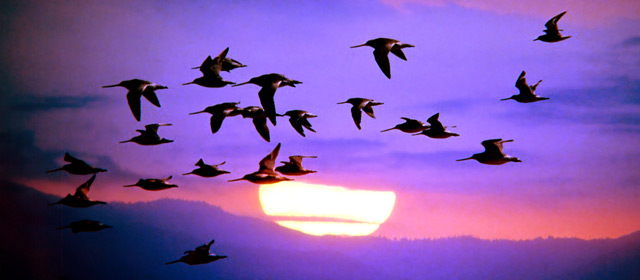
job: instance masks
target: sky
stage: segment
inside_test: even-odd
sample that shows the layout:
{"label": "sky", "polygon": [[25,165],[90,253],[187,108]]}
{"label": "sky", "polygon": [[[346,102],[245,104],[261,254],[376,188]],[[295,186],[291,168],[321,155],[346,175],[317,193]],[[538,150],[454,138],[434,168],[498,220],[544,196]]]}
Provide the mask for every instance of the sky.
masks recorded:
{"label": "sky", "polygon": [[[99,200],[133,202],[169,198],[205,201],[235,214],[268,219],[260,205],[258,186],[248,182],[226,182],[257,170],[259,160],[281,142],[279,161],[290,155],[316,155],[317,159],[305,159],[304,166],[319,172],[294,179],[298,182],[395,193],[395,205],[390,217],[374,234],[390,238],[433,238],[468,235],[484,238],[528,239],[545,236],[591,238],[617,237],[640,229],[640,78],[640,4],[636,1],[544,1],[536,3],[505,1],[380,1],[199,1],[108,1],[9,1],[0,8],[0,91],[3,97],[1,133],[2,177],[61,197],[71,192],[89,177],[44,172],[61,166],[65,151],[109,172],[98,175],[89,196]],[[181,86],[201,75],[190,67],[198,66],[206,56],[219,53],[229,46],[228,56],[249,65],[221,75],[236,84],[266,73],[279,73],[304,84],[278,89],[275,100],[278,113],[299,108],[319,116],[310,120],[316,132],[300,137],[284,118],[271,127],[271,143],[265,142],[257,133],[249,119],[227,118],[218,133],[211,135],[208,116],[187,114],[221,102],[241,102],[240,107],[259,105],[257,85],[210,89],[194,85]],[[156,93],[163,107],[157,108],[142,100],[142,122],[134,120],[126,102],[126,89],[100,87],[135,78],[147,80],[169,87]],[[442,123],[461,136],[442,140],[410,135],[397,131],[379,132],[402,122],[401,117],[424,120],[438,112]],[[375,63],[371,48],[348,48],[378,37],[392,38],[416,46],[405,50],[408,62],[390,55],[391,79],[386,78]],[[491,167],[474,161],[455,162],[482,151],[481,141],[496,138],[515,140],[505,144],[505,153],[519,157],[523,162]],[[135,131],[150,123],[173,123],[160,129],[159,134],[176,142],[150,147],[118,143],[136,135]],[[518,93],[514,83],[523,69],[530,84],[543,79],[536,92],[550,100],[528,104],[499,100]],[[385,103],[374,108],[376,120],[363,115],[361,131],[354,126],[348,105],[336,104],[352,97],[364,97]],[[143,178],[164,178],[171,175],[179,188],[154,193],[122,187]],[[541,34],[547,20],[563,11],[568,11],[558,24],[569,40],[551,44],[532,40]],[[200,157],[210,164],[224,162],[229,174],[210,179],[180,174],[190,172]]]}

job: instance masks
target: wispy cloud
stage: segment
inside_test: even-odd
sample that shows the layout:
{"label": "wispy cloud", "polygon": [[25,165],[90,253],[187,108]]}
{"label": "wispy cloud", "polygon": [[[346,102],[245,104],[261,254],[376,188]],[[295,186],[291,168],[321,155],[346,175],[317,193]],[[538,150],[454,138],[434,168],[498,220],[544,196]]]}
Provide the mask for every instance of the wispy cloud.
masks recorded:
{"label": "wispy cloud", "polygon": [[11,109],[25,112],[47,111],[51,110],[71,108],[71,109],[80,108],[91,105],[91,104],[105,101],[108,98],[97,96],[50,96],[40,97],[32,96],[21,101],[14,101],[14,105],[11,106]]}

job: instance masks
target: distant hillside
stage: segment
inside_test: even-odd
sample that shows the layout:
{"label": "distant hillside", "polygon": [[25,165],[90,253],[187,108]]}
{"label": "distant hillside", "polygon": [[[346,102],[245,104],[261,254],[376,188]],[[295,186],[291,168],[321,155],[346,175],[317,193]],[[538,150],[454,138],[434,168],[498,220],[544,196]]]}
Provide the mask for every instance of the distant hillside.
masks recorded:
{"label": "distant hillside", "polygon": [[[0,184],[0,221],[5,229],[0,236],[0,272],[3,279],[576,279],[635,279],[640,273],[640,232],[617,239],[590,241],[554,238],[525,241],[490,241],[467,237],[434,240],[396,241],[373,237],[314,237],[280,227],[270,222],[230,214],[206,203],[170,200],[130,204],[115,203],[82,209],[46,205],[60,198],[41,193],[33,189],[5,182]],[[205,265],[189,266],[181,263],[169,265],[163,263],[179,258],[183,251],[191,249],[212,239],[217,239],[212,250],[229,258]],[[100,232],[74,234],[67,230],[54,229],[80,219],[97,219],[115,227]]]}

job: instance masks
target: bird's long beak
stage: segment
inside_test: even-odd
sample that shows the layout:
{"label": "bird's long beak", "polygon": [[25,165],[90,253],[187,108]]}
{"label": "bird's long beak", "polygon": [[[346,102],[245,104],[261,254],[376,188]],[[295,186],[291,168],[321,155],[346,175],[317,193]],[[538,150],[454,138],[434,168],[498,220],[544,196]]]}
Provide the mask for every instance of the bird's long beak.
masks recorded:
{"label": "bird's long beak", "polygon": [[164,123],[160,124],[157,125],[161,126],[172,126],[172,124],[170,123]]}
{"label": "bird's long beak", "polygon": [[339,104],[345,104],[349,102],[346,101],[344,102],[336,103]]}
{"label": "bird's long beak", "polygon": [[243,83],[232,85],[232,87],[234,87],[242,85],[248,84],[251,82],[248,81]]}
{"label": "bird's long beak", "polygon": [[363,45],[352,46],[349,48],[355,48],[364,46],[368,46],[365,44],[361,44]]}
{"label": "bird's long beak", "polygon": [[513,98],[511,97],[502,99],[499,100],[503,101],[508,100]]}
{"label": "bird's long beak", "polygon": [[137,186],[134,184],[132,185],[125,185],[122,187],[133,187]]}
{"label": "bird's long beak", "polygon": [[455,160],[458,161],[460,161],[469,160],[473,158],[471,157],[462,159]]}
{"label": "bird's long beak", "polygon": [[119,87],[118,86],[120,85],[118,84],[113,84],[115,85],[110,85],[102,86],[102,88]]}
{"label": "bird's long beak", "polygon": [[181,84],[184,85],[195,84],[193,82],[190,82],[186,83]]}
{"label": "bird's long beak", "polygon": [[206,113],[206,111],[199,111],[197,112],[189,113],[189,115],[193,115],[202,113]]}
{"label": "bird's long beak", "polygon": [[395,127],[393,128],[391,128],[380,131],[383,132],[389,131],[395,129]]}
{"label": "bird's long beak", "polygon": [[239,179],[228,180],[228,182],[233,182],[237,181],[244,180],[244,178],[237,178]]}
{"label": "bird's long beak", "polygon": [[193,67],[190,69],[199,69],[201,67],[197,66],[199,67]]}
{"label": "bird's long beak", "polygon": [[123,141],[121,141],[118,143],[122,143],[133,142],[131,140],[127,140]]}

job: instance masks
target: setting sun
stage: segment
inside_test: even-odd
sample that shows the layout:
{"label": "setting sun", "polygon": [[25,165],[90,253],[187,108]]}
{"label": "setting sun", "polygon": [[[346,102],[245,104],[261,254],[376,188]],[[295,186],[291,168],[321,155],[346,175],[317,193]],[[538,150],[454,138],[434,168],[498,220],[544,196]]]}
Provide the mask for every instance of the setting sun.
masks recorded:
{"label": "setting sun", "polygon": [[279,225],[313,235],[342,235],[359,236],[372,234],[390,215],[395,203],[395,193],[388,191],[352,190],[342,187],[306,184],[298,182],[283,182],[278,184],[261,186],[259,192],[261,204],[266,215],[274,217]]}

